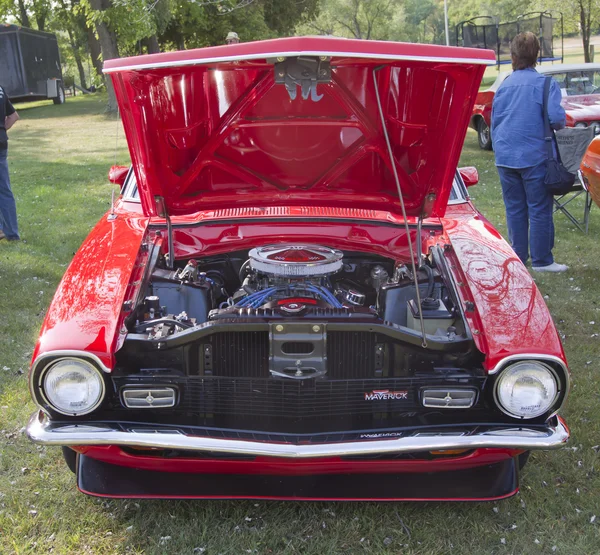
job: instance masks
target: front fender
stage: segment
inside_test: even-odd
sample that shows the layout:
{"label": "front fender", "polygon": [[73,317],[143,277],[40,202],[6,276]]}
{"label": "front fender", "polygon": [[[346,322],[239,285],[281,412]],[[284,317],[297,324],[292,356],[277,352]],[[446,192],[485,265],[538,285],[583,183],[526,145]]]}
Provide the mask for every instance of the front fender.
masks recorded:
{"label": "front fender", "polygon": [[127,217],[121,214],[111,222],[106,214],[87,237],[77,252],[59,284],[42,326],[39,338],[33,354],[33,362],[39,356],[50,351],[81,350],[96,355],[107,368],[113,368],[112,358],[117,340],[117,328],[121,316],[122,306],[146,231],[148,219],[141,217]]}
{"label": "front fender", "polygon": [[492,370],[500,360],[510,355],[535,354],[558,357],[567,364],[562,345],[550,313],[530,273],[498,231],[484,218],[478,214],[471,217],[445,221],[445,228],[453,249],[450,255],[456,257],[453,271],[459,284],[459,292],[465,303],[469,298],[474,305],[473,310],[466,310],[466,316],[478,349],[486,355],[485,365],[488,370]]}

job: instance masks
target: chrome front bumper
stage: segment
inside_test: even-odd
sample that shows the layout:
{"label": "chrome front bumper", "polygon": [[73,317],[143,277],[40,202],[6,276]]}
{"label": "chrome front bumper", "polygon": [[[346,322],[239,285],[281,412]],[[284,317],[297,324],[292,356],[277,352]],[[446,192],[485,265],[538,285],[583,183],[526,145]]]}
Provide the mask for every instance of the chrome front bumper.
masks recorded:
{"label": "chrome front bumper", "polygon": [[[367,455],[372,454],[421,452],[437,450],[491,448],[505,448],[525,450],[559,448],[569,439],[569,431],[563,421],[558,417],[543,429],[524,426],[509,426],[481,431],[475,427],[465,427],[451,431],[443,429],[406,432],[398,433],[399,437],[380,439],[367,438],[354,441],[323,443],[297,443],[274,442],[193,435],[177,429],[163,427],[133,426],[128,429],[115,423],[76,424],[52,423],[41,410],[32,416],[26,430],[28,436],[33,442],[46,445],[69,446],[91,446],[118,445],[147,448],[175,449],[191,451],[228,453],[244,455],[303,459],[308,458]],[[378,434],[364,434],[369,437]]]}

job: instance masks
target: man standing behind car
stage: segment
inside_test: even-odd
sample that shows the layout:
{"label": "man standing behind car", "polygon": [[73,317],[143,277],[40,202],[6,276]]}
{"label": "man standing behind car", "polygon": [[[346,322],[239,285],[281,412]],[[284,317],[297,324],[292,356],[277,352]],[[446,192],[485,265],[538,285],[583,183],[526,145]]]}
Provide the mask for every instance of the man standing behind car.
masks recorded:
{"label": "man standing behind car", "polygon": [[[545,115],[542,111],[545,77],[534,70],[540,49],[538,38],[531,31],[517,34],[511,43],[511,52],[513,73],[502,82],[495,94],[492,107],[491,129],[497,168],[499,174],[505,206],[509,239],[513,248],[524,264],[528,260],[530,251],[533,271],[562,272],[569,268],[565,265],[554,262],[552,251],[554,244],[553,197],[544,184],[547,165],[547,154],[545,142],[544,121]],[[553,79],[550,87],[547,110],[551,127],[556,130],[565,127],[566,115],[561,105],[561,93],[558,84]]]}
{"label": "man standing behind car", "polygon": [[16,207],[14,198],[10,184],[7,156],[8,150],[8,139],[7,132],[19,118],[18,114],[11,103],[4,89],[0,85],[0,216],[0,239],[15,240],[20,239],[18,231]]}

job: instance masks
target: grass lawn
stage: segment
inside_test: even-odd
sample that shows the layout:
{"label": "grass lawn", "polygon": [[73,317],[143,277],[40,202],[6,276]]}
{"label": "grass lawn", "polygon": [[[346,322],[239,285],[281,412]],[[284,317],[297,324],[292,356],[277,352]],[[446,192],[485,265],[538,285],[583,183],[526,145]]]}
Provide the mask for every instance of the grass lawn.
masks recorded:
{"label": "grass lawn", "polygon": [[[600,209],[593,207],[589,235],[585,236],[560,216],[556,216],[556,259],[572,266],[568,273],[537,278],[563,339],[573,376],[573,390],[564,414],[573,431],[569,446],[556,452],[534,453],[522,474],[521,494],[500,503],[450,504],[395,504],[163,501],[108,501],[87,497],[75,490],[74,478],[63,462],[59,449],[33,445],[24,435],[24,425],[35,408],[28,395],[26,375],[34,342],[53,292],[72,255],[101,214],[109,208],[111,187],[106,178],[108,168],[116,162],[126,163],[128,158],[122,133],[117,137],[118,123],[103,115],[102,96],[70,98],[63,107],[45,103],[17,106],[22,118],[11,134],[9,161],[13,188],[17,198],[23,242],[0,244],[0,500],[0,553],[53,553],[57,554],[108,553],[315,553],[514,554],[561,553],[571,555],[600,553],[600,283]],[[481,183],[471,190],[478,206],[502,232],[506,231],[499,182],[491,153],[478,150],[475,133],[469,130],[461,164],[478,166]]]}

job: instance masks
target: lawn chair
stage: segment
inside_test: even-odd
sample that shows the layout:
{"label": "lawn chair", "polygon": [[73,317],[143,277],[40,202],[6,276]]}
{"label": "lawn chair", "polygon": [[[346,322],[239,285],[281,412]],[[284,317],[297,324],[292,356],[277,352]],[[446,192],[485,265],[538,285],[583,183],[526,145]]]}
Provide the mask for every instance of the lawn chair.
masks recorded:
{"label": "lawn chair", "polygon": [[[594,130],[591,126],[584,128],[565,128],[556,132],[556,138],[563,165],[572,173],[577,175],[574,185],[568,193],[554,196],[554,213],[561,212],[581,231],[588,234],[589,218],[592,202],[587,186],[579,170],[581,162],[589,144],[594,137]],[[578,218],[575,214],[571,204],[573,200],[584,195],[584,205],[583,218]]]}

